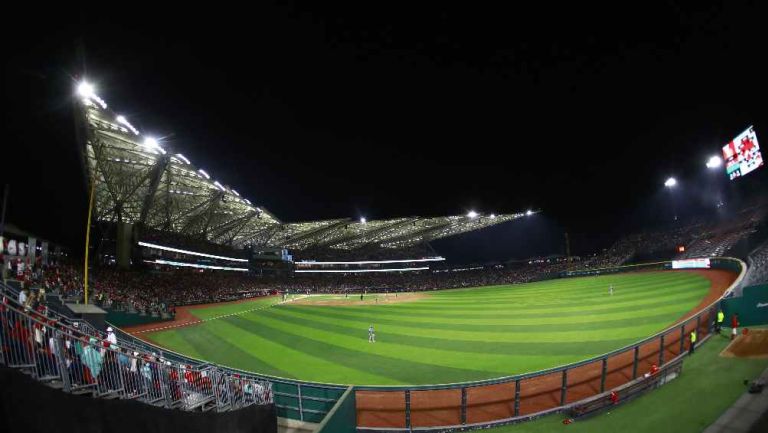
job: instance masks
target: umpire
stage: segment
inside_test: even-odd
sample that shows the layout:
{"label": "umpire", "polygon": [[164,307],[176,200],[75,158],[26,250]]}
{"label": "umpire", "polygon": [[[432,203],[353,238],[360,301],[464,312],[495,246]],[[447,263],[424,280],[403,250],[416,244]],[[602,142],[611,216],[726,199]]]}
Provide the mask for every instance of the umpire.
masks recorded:
{"label": "umpire", "polygon": [[715,326],[715,331],[719,334],[721,330],[723,322],[724,322],[725,315],[721,309],[719,309],[717,314]]}

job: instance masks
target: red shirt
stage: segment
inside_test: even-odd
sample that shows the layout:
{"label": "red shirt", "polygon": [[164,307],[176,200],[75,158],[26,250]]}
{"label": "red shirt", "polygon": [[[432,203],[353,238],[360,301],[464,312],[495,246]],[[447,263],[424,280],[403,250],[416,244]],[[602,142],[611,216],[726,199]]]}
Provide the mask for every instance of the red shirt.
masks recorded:
{"label": "red shirt", "polygon": [[740,325],[739,324],[737,317],[734,315],[733,317],[732,315],[731,325],[732,328],[736,328]]}

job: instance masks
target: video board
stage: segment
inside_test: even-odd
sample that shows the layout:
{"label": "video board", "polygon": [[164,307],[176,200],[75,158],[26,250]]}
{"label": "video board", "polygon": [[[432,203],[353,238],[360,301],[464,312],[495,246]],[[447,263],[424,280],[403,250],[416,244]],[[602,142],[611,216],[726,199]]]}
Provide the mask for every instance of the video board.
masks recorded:
{"label": "video board", "polygon": [[722,148],[723,156],[725,162],[727,175],[731,180],[745,175],[755,170],[763,165],[763,159],[759,149],[759,145],[754,128],[755,127],[751,126]]}

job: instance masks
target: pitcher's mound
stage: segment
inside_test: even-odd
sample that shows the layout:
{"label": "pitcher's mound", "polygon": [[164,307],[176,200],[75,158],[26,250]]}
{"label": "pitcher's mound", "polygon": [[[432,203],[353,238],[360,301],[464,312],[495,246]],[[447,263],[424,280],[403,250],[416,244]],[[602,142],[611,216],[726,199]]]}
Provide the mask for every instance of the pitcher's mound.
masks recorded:
{"label": "pitcher's mound", "polygon": [[727,357],[733,357],[757,359],[768,359],[768,330],[749,330],[747,335],[740,335],[725,348],[720,354],[720,356]]}

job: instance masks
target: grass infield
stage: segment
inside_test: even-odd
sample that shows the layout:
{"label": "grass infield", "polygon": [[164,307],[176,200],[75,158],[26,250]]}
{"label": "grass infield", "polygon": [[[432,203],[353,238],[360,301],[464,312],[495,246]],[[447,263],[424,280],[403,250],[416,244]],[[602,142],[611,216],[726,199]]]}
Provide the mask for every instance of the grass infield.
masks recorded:
{"label": "grass infield", "polygon": [[[701,275],[684,272],[645,272],[544,281],[535,283],[430,292],[404,300],[369,293],[365,298],[321,295],[282,304],[275,298],[189,310],[203,323],[143,334],[145,338],[167,348],[199,358],[233,367],[272,375],[313,381],[349,384],[431,384],[486,379],[543,369],[581,360],[625,346],[668,327],[698,305],[710,289],[710,281]],[[376,343],[368,343],[368,328],[372,323],[376,331]],[[615,294],[608,294],[612,284]]]}

